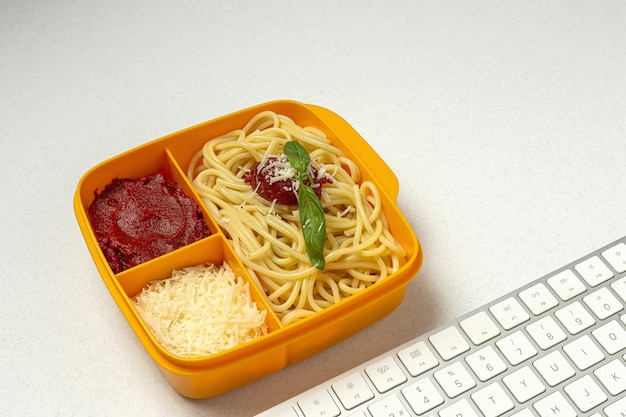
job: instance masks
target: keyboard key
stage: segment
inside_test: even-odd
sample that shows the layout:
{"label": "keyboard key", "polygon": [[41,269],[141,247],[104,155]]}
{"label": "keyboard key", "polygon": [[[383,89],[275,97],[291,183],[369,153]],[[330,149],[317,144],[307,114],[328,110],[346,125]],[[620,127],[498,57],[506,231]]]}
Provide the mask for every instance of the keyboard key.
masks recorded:
{"label": "keyboard key", "polygon": [[520,331],[518,331],[496,342],[496,346],[509,362],[512,365],[516,365],[536,355],[537,351],[525,335]]}
{"label": "keyboard key", "polygon": [[479,345],[499,335],[500,331],[498,328],[488,315],[483,311],[482,311],[460,322],[460,326],[466,334],[475,345]]}
{"label": "keyboard key", "polygon": [[349,410],[373,398],[374,394],[360,373],[354,373],[336,383],[332,384],[333,390],[341,402],[345,409]]}
{"label": "keyboard key", "polygon": [[535,417],[535,415],[528,409],[526,408],[511,415],[510,417]]}
{"label": "keyboard key", "polygon": [[446,361],[455,357],[469,350],[470,347],[456,327],[451,326],[431,336],[429,339],[435,349],[440,355]]}
{"label": "keyboard key", "polygon": [[606,358],[603,353],[587,334],[576,340],[563,346],[563,350],[577,367],[581,370],[585,370]]}
{"label": "keyboard key", "polygon": [[618,312],[623,310],[623,306],[619,300],[610,292],[608,288],[604,287],[583,298],[585,303],[600,320],[604,319]]}
{"label": "keyboard key", "polygon": [[351,414],[347,417],[368,417],[365,413],[364,411],[360,411],[355,414]]}
{"label": "keyboard key", "polygon": [[366,368],[365,371],[368,376],[378,391],[382,393],[403,383],[406,382],[407,378],[393,358],[390,356]]}
{"label": "keyboard key", "polygon": [[587,283],[590,286],[594,287],[612,278],[614,274],[598,256],[593,256],[576,265],[575,269]]}
{"label": "keyboard key", "polygon": [[626,243],[620,243],[607,250],[602,252],[602,257],[612,266],[614,270],[620,273],[626,272]]}
{"label": "keyboard key", "polygon": [[539,283],[519,293],[519,297],[534,315],[539,315],[552,308],[558,305],[558,301],[543,283]]}
{"label": "keyboard key", "polygon": [[368,409],[372,415],[372,417],[407,416],[409,416],[409,412],[408,412],[399,398],[395,395],[390,395],[378,401],[369,406]]}
{"label": "keyboard key", "polygon": [[530,319],[530,317],[517,300],[513,297],[509,297],[503,301],[496,304],[489,309],[496,319],[505,330],[509,330]]}
{"label": "keyboard key", "polygon": [[437,366],[439,363],[437,359],[424,341],[420,341],[398,352],[398,356],[411,375],[415,377]]}
{"label": "keyboard key", "polygon": [[498,383],[493,383],[481,389],[470,396],[485,417],[497,417],[512,409],[514,404],[502,388]]}
{"label": "keyboard key", "polygon": [[569,268],[547,279],[547,282],[550,286],[564,302],[586,291],[587,289],[583,283]]}
{"label": "keyboard key", "polygon": [[622,417],[626,415],[626,396],[611,405],[607,406],[603,411],[607,417]]}
{"label": "keyboard key", "polygon": [[615,359],[599,368],[594,371],[595,375],[608,392],[613,395],[617,395],[625,391],[626,391],[626,367],[619,359]]}
{"label": "keyboard key", "polygon": [[586,412],[604,402],[608,399],[602,390],[588,374],[570,384],[565,386],[564,390],[581,412]]}
{"label": "keyboard key", "polygon": [[340,415],[340,411],[328,391],[324,389],[320,389],[306,395],[298,401],[298,405],[303,413],[305,417],[335,417]]}
{"label": "keyboard key", "polygon": [[272,410],[272,417],[299,417],[299,414],[290,406],[285,406],[278,409]]}
{"label": "keyboard key", "polygon": [[555,392],[533,404],[533,406],[541,417],[576,417],[577,415],[576,411],[572,408],[564,397],[560,392]]}
{"label": "keyboard key", "polygon": [[557,350],[556,350],[532,363],[533,365],[544,379],[550,386],[555,386],[571,377],[575,375],[575,371],[569,364],[563,355]]}
{"label": "keyboard key", "polygon": [[476,383],[474,379],[460,362],[454,362],[454,363],[434,373],[433,375],[446,394],[451,398],[453,398],[474,387]]}
{"label": "keyboard key", "polygon": [[463,399],[439,411],[439,417],[479,417],[466,399]]}
{"label": "keyboard key", "polygon": [[424,378],[402,389],[401,392],[407,402],[416,414],[420,415],[425,413],[440,405],[445,401],[433,383],[429,378]]}
{"label": "keyboard key", "polygon": [[554,319],[551,316],[547,316],[527,326],[526,329],[529,334],[541,349],[546,350],[566,339],[566,334],[558,325]]}
{"label": "keyboard key", "polygon": [[609,354],[613,354],[625,348],[626,348],[626,331],[615,319],[592,331],[592,335]]}
{"label": "keyboard key", "polygon": [[626,277],[625,277],[616,281],[611,284],[611,288],[616,292],[623,302],[626,302]]}
{"label": "keyboard key", "polygon": [[596,323],[593,317],[588,311],[579,301],[576,301],[571,304],[555,312],[557,318],[572,335],[574,335],[590,327]]}
{"label": "keyboard key", "polygon": [[505,371],[507,368],[506,364],[502,361],[495,351],[491,346],[487,346],[479,351],[467,356],[465,360],[476,375],[483,382]]}
{"label": "keyboard key", "polygon": [[524,367],[504,377],[503,378],[503,382],[519,403],[523,403],[537,396],[545,391],[545,387],[541,380],[536,375],[528,366],[524,366]]}

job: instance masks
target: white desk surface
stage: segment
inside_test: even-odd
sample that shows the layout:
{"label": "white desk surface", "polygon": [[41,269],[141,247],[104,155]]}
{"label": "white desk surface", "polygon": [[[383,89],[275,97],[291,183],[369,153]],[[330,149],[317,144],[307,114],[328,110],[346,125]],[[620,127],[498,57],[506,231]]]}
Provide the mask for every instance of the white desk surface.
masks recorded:
{"label": "white desk surface", "polygon": [[[626,234],[626,24],[626,2],[620,1],[322,1],[233,1],[221,2],[191,1],[23,2],[0,0],[0,112],[1,235],[0,414],[19,416],[249,416],[448,321]],[[351,123],[395,171],[402,186],[398,201],[424,247],[424,264],[398,309],[378,323],[326,351],[243,388],[207,400],[190,400],[175,394],[137,340],[106,289],[88,253],[74,217],[72,199],[79,177],[95,164],[148,141],[236,110],[275,99],[291,99],[331,108]]]}

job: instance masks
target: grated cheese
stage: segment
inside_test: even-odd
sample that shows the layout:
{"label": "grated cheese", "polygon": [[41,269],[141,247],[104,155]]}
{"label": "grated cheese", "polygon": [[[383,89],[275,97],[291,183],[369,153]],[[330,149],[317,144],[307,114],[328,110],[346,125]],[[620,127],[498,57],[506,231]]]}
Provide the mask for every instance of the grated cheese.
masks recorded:
{"label": "grated cheese", "polygon": [[228,264],[219,265],[199,265],[172,271],[171,278],[153,282],[134,298],[134,303],[140,315],[161,345],[170,352],[183,357],[199,357],[211,355],[231,348],[268,333],[265,321],[267,311],[258,309],[250,294],[249,284],[240,277],[235,276]]}
{"label": "grated cheese", "polygon": [[274,156],[271,158],[265,158],[259,163],[258,172],[266,175],[270,184],[280,181],[295,178],[297,173],[290,163],[287,157],[281,156]]}

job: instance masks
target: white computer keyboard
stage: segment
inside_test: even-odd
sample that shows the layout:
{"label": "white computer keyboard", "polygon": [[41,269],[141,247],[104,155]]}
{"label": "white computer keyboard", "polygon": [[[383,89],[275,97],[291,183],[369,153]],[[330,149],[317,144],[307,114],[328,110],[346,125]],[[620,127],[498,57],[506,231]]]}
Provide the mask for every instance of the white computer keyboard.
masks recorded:
{"label": "white computer keyboard", "polygon": [[587,416],[626,417],[626,236],[464,316],[379,356],[259,414],[270,417],[398,417],[417,416],[461,417],[530,416],[553,417]]}

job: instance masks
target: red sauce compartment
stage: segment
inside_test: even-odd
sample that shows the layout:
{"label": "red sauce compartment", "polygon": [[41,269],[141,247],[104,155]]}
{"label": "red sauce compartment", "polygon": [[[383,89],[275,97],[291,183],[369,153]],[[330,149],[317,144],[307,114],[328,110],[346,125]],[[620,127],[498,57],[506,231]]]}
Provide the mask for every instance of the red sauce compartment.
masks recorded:
{"label": "red sauce compartment", "polygon": [[86,241],[94,240],[98,247],[90,248],[98,266],[103,266],[113,271],[97,241],[93,226],[89,217],[89,208],[93,204],[97,194],[101,194],[111,183],[118,179],[137,179],[154,174],[160,174],[165,178],[174,182],[181,188],[184,194],[198,205],[202,214],[203,220],[207,227],[209,236],[217,234],[219,229],[199,200],[193,189],[188,183],[176,165],[162,147],[150,146],[126,152],[117,157],[96,166],[89,171],[83,178],[75,199],[76,214],[79,219],[87,223],[83,231]]}

